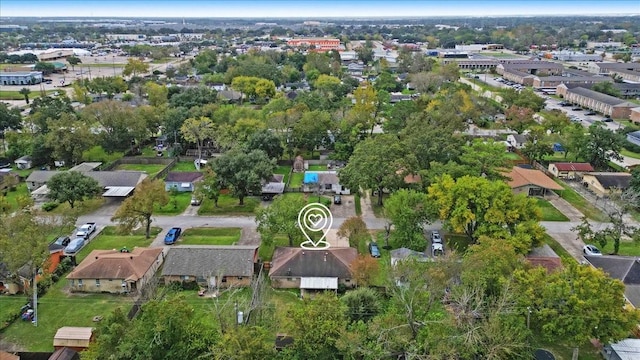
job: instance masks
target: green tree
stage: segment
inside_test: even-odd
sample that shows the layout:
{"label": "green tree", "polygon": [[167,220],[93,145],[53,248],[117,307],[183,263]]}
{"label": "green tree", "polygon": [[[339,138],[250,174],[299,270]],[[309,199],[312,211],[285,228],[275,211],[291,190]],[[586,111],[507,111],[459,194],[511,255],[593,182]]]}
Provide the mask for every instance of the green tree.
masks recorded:
{"label": "green tree", "polygon": [[370,320],[383,310],[379,295],[375,290],[367,287],[361,287],[355,290],[348,291],[345,295],[340,298],[341,302],[345,304],[347,308],[347,315],[352,322],[362,321],[366,322]]}
{"label": "green tree", "polygon": [[249,151],[254,150],[261,150],[265,152],[270,158],[274,159],[279,159],[282,157],[284,150],[282,146],[280,137],[273,133],[273,131],[266,129],[262,129],[251,134],[247,140],[246,146]]}
{"label": "green tree", "polygon": [[317,110],[315,111],[307,112],[303,114],[301,119],[293,125],[292,134],[293,142],[297,148],[305,149],[309,151],[313,154],[314,150],[319,147],[328,144],[329,138],[328,132],[332,126],[330,115],[326,112]]}
{"label": "green tree", "polygon": [[84,121],[92,126],[100,127],[101,131],[98,136],[101,146],[109,153],[127,150],[137,141],[141,141],[149,136],[145,119],[139,116],[135,109],[129,105],[120,101],[108,100],[91,104],[85,107],[79,115]]}
{"label": "green tree", "polygon": [[66,60],[72,67],[72,71],[75,71],[75,65],[82,63],[81,59],[75,56],[70,56],[66,58]]}
{"label": "green tree", "polygon": [[83,153],[95,144],[95,136],[85,122],[78,120],[74,114],[70,114],[64,113],[57,121],[49,120],[48,125],[50,131],[45,135],[46,145],[52,149],[52,155],[55,160],[62,160],[67,165],[73,165],[81,162]]}
{"label": "green tree", "polygon": [[31,90],[27,88],[23,88],[19,90],[19,92],[22,96],[23,94],[24,99],[27,105],[28,103],[29,105],[29,95],[31,92]]}
{"label": "green tree", "polygon": [[613,82],[612,82],[605,81],[594,84],[591,89],[598,92],[612,96],[617,97],[621,97],[621,94],[619,89],[615,87]]}
{"label": "green tree", "polygon": [[392,194],[386,202],[384,211],[387,218],[390,220],[394,227],[393,237],[396,238],[396,244],[419,251],[423,251],[427,245],[424,236],[424,227],[428,222],[432,213],[429,208],[428,198],[426,194],[418,192],[414,190],[400,189]]}
{"label": "green tree", "polygon": [[198,159],[202,159],[202,148],[205,140],[214,138],[215,132],[215,125],[211,119],[205,116],[198,118],[189,118],[185,120],[180,129],[182,135],[185,140],[196,143],[198,150]]}
{"label": "green tree", "polygon": [[[347,319],[344,305],[340,301],[335,294],[327,292],[327,293],[317,295],[313,300],[306,300],[302,306],[293,307],[288,311],[288,316],[291,320],[291,334],[295,340],[292,346],[293,354],[296,354],[296,358],[305,359],[336,359],[340,358],[336,345],[347,324]],[[331,312],[326,310],[331,308]]]}
{"label": "green tree", "polygon": [[511,280],[511,276],[515,270],[523,268],[522,255],[517,254],[514,246],[507,242],[498,239],[494,239],[487,237],[480,237],[477,243],[470,246],[464,255],[463,260],[462,274],[461,278],[464,284],[482,289],[486,296],[495,297],[500,296],[500,291],[505,288]]}
{"label": "green tree", "polygon": [[371,236],[369,232],[365,223],[360,216],[352,216],[354,217],[347,218],[340,226],[337,233],[338,236],[349,240],[349,246],[359,249],[362,249],[362,245],[366,245],[367,242],[371,240]]}
{"label": "green tree", "polygon": [[4,154],[6,150],[5,141],[5,132],[8,130],[17,130],[22,128],[22,118],[19,108],[9,108],[8,104],[4,103],[0,103],[0,136],[2,139],[2,153]]}
{"label": "green tree", "polygon": [[220,194],[221,186],[221,182],[214,171],[210,167],[206,167],[204,173],[203,180],[196,184],[196,189],[193,195],[200,199],[203,197],[205,197],[214,201],[214,206],[218,208],[218,202]]}
{"label": "green tree", "polygon": [[505,111],[506,121],[505,123],[508,128],[521,134],[532,125],[536,123],[533,117],[534,113],[532,109],[525,107],[521,107],[516,105],[512,105],[507,109]]}
{"label": "green tree", "polygon": [[506,150],[503,144],[492,140],[484,141],[480,139],[476,139],[473,143],[462,147],[462,153],[459,158],[459,163],[466,166],[469,170],[469,174],[473,176],[483,176],[491,180],[503,179],[502,171],[510,166],[510,162],[507,156]]}
{"label": "green tree", "polygon": [[290,247],[295,246],[295,241],[303,236],[298,224],[298,213],[307,203],[304,197],[292,197],[276,196],[270,206],[260,208],[256,214],[257,229],[264,241],[268,244],[273,242],[273,238],[277,235],[283,235],[287,237]]}
{"label": "green tree", "polygon": [[55,175],[46,183],[49,190],[48,198],[60,202],[67,202],[70,206],[73,209],[76,202],[93,198],[101,194],[103,189],[96,180],[83,174],[84,173],[73,171],[67,171]]}
{"label": "green tree", "polygon": [[45,62],[37,62],[34,67],[34,71],[41,71],[44,75],[48,75],[54,72],[56,68],[54,64],[53,63]]}
{"label": "green tree", "polygon": [[123,75],[128,76],[133,75],[131,76],[135,77],[140,74],[143,74],[149,71],[149,65],[141,60],[133,58],[129,58],[123,70]]}
{"label": "green tree", "polygon": [[151,82],[147,82],[145,85],[145,91],[149,100],[150,106],[160,106],[168,102],[168,87]]}
{"label": "green tree", "polygon": [[613,279],[599,269],[568,262],[563,269],[549,274],[544,268],[540,267],[526,271],[520,270],[515,272],[516,284],[515,293],[519,294],[519,301],[522,312],[531,309],[531,328],[546,340],[556,343],[563,343],[575,347],[575,354],[577,359],[577,347],[595,338],[604,343],[614,343],[626,337],[636,326],[640,318],[639,311],[626,306],[624,295],[624,285],[621,281]]}
{"label": "green tree", "polygon": [[214,354],[214,359],[218,360],[237,359],[257,360],[268,359],[273,359],[277,358],[273,342],[273,337],[272,333],[263,327],[255,326],[243,326],[235,328],[224,334],[218,343]]}
{"label": "green tree", "polygon": [[407,155],[406,149],[400,142],[397,136],[390,134],[382,134],[362,141],[357,145],[346,167],[340,171],[340,179],[342,184],[355,191],[360,188],[367,189],[372,189],[377,191],[378,197],[377,205],[383,206],[383,193],[384,189],[393,190],[400,188],[404,182],[404,169],[410,169],[413,162]]}
{"label": "green tree", "polygon": [[313,84],[314,88],[319,90],[324,96],[331,97],[335,96],[338,92],[341,84],[341,80],[338,77],[322,74],[316,80]]}
{"label": "green tree", "polygon": [[165,186],[162,180],[154,180],[144,179],[137,187],[132,196],[127,198],[118,209],[111,220],[119,223],[120,230],[124,232],[128,232],[140,225],[145,225],[145,235],[147,239],[150,237],[150,229],[152,221],[152,217],[156,208],[167,205],[169,201],[169,196],[165,190]]}
{"label": "green tree", "polygon": [[227,152],[223,155],[215,159],[213,163],[213,168],[223,184],[228,185],[234,197],[238,197],[240,206],[244,205],[244,198],[252,194],[259,195],[262,187],[262,182],[271,178],[276,167],[274,159],[270,159],[262,150],[252,150],[249,154],[237,149]]}
{"label": "green tree", "polygon": [[434,202],[440,218],[448,228],[457,233],[464,233],[474,244],[482,234],[494,238],[505,239],[513,245],[518,253],[525,253],[540,242],[545,232],[537,223],[540,217],[540,212],[534,199],[529,198],[521,194],[515,196],[507,184],[500,180],[493,181],[480,177],[463,176],[454,181],[449,175],[444,175],[435,183],[430,186],[428,190],[429,199]]}
{"label": "green tree", "polygon": [[589,134],[585,142],[578,155],[597,169],[604,169],[608,168],[608,163],[613,159],[620,161],[623,159],[620,153],[624,139],[623,135],[614,132],[603,126],[599,123],[589,126]]}
{"label": "green tree", "polygon": [[539,162],[543,160],[545,156],[553,155],[554,153],[553,146],[551,142],[545,132],[544,128],[540,126],[534,126],[531,130],[526,141],[523,149],[522,150],[522,154],[528,158],[532,162]]}

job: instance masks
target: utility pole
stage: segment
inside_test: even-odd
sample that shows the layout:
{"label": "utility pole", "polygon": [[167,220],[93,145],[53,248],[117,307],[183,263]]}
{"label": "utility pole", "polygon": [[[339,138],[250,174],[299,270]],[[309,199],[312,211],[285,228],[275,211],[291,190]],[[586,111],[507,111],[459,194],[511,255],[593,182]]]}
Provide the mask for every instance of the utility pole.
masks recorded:
{"label": "utility pole", "polygon": [[530,318],[531,312],[532,312],[530,307],[527,307],[527,327],[529,330],[530,326]]}

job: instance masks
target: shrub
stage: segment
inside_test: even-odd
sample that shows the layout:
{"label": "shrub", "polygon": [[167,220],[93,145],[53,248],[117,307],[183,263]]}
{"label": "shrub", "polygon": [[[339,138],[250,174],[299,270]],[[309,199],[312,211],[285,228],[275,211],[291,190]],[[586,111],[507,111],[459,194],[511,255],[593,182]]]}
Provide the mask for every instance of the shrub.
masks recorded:
{"label": "shrub", "polygon": [[58,207],[59,204],[55,202],[47,202],[43,204],[42,207],[43,210],[48,212],[53,210]]}

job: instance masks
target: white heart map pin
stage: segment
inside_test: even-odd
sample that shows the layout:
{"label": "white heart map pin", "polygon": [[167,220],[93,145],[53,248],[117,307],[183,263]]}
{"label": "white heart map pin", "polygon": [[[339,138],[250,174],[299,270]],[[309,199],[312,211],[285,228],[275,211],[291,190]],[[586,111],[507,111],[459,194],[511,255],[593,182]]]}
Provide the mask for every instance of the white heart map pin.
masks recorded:
{"label": "white heart map pin", "polygon": [[[300,244],[301,247],[308,250],[320,250],[329,248],[330,244],[325,239],[327,232],[331,227],[333,222],[333,217],[328,207],[320,203],[309,203],[299,211],[298,218],[298,225],[307,240]],[[309,235],[322,231],[322,235],[318,241],[316,241]]]}

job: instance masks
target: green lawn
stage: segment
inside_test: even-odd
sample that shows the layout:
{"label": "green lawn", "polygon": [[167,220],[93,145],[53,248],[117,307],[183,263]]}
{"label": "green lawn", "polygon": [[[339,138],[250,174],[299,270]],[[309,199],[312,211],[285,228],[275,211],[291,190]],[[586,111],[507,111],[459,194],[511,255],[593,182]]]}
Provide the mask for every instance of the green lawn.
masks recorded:
{"label": "green lawn", "polygon": [[625,156],[637,159],[640,159],[640,154],[633,152],[623,148],[620,152],[620,154]]}
{"label": "green lawn", "polygon": [[326,171],[328,170],[326,165],[309,165],[309,167],[307,171]]}
{"label": "green lawn", "polygon": [[[572,360],[573,347],[559,343],[555,341],[548,342],[543,340],[539,334],[533,334],[532,348],[541,348],[550,351],[554,355],[556,360]],[[579,347],[579,360],[599,360],[603,359],[598,349],[594,347],[591,343],[587,342]]]}
{"label": "green lawn", "polygon": [[[78,216],[90,213],[95,211],[103,205],[104,205],[105,201],[104,197],[98,197],[100,198],[90,199],[80,202],[74,204],[74,211]],[[60,204],[56,208],[51,211],[51,213],[60,214],[65,214],[70,213],[71,209],[69,204],[65,202]]]}
{"label": "green lawn", "polygon": [[507,158],[509,160],[515,160],[517,161],[522,160],[522,157],[516,153],[514,152],[506,152],[505,154],[505,158]]}
{"label": "green lawn", "polygon": [[[20,94],[19,90],[0,90],[0,100],[24,100],[24,95]],[[40,97],[43,92],[32,90],[28,96],[30,100]],[[48,90],[44,92],[47,95],[51,95],[59,90]]]}
{"label": "green lawn", "polygon": [[355,210],[356,216],[361,216],[362,214],[361,202],[361,198],[359,192],[356,192],[354,196],[354,200]]}
{"label": "green lawn", "polygon": [[[629,256],[640,256],[640,244],[632,241],[621,241],[620,244],[618,255]],[[607,245],[600,250],[605,254],[613,253],[614,245],[612,241],[609,241]],[[593,245],[599,246],[597,243]]]}
{"label": "green lawn", "polygon": [[304,173],[296,172],[291,174],[291,179],[289,185],[290,188],[301,188],[304,180]]}
{"label": "green lawn", "polygon": [[307,203],[314,203],[318,202],[318,200],[324,205],[330,208],[332,204],[332,198],[330,197],[324,196],[320,196],[319,200],[318,196],[311,193],[291,192],[287,193],[280,195],[290,199],[303,197],[306,199]]}
{"label": "green lawn", "polygon": [[178,245],[232,245],[238,242],[241,235],[241,228],[202,228],[194,228],[186,229],[178,242]]}
{"label": "green lawn", "polygon": [[470,239],[466,235],[460,234],[448,234],[444,234],[445,252],[447,247],[452,250],[461,255],[465,253],[467,249],[472,243]]}
{"label": "green lawn", "polygon": [[5,199],[8,203],[10,207],[9,214],[18,208],[18,198],[22,197],[29,198],[29,193],[27,188],[26,183],[20,183],[16,186],[15,191],[7,191]]}
{"label": "green lawn", "polygon": [[543,160],[550,163],[553,162],[565,162],[569,161],[578,162],[583,162],[583,158],[578,158],[574,155],[576,154],[571,154],[566,157],[564,152],[556,152],[552,155],[546,156],[543,159]]}
{"label": "green lawn", "polygon": [[193,162],[191,161],[180,161],[175,164],[175,166],[170,170],[173,172],[192,172],[197,171]]}
{"label": "green lawn", "polygon": [[145,172],[151,177],[157,174],[167,166],[163,164],[120,164],[113,170],[136,171],[140,171]]}
{"label": "green lawn", "polygon": [[536,198],[537,204],[540,209],[542,213],[542,221],[570,221],[567,217],[546,200],[538,198]]}
{"label": "green lawn", "polygon": [[78,264],[93,250],[101,250],[120,249],[124,247],[131,249],[135,247],[145,247],[149,246],[155,237],[159,234],[162,229],[157,227],[152,227],[150,233],[151,237],[148,239],[145,238],[144,229],[139,229],[135,230],[129,235],[119,235],[116,230],[116,227],[108,226],[103,229],[97,237],[96,237],[79,252],[76,257]]}
{"label": "green lawn", "polygon": [[15,168],[17,167],[12,167],[11,171],[17,174],[22,178],[27,178],[33,171],[37,170],[37,168],[25,169],[26,170],[20,169]]}
{"label": "green lawn", "polygon": [[6,295],[0,296],[0,329],[4,328],[4,323],[15,314],[20,314],[20,308],[28,302],[25,295],[19,294],[21,295]]}
{"label": "green lawn", "polygon": [[[384,206],[380,206],[376,203],[378,203],[378,196],[371,193],[370,194],[370,198],[372,209],[374,213],[374,215],[378,218],[384,218]],[[389,194],[387,193],[383,193],[383,205],[387,198],[388,200]]]}
{"label": "green lawn", "polygon": [[219,215],[223,214],[230,215],[249,215],[253,214],[255,209],[259,203],[259,199],[255,197],[244,197],[244,205],[240,206],[238,198],[233,197],[228,194],[221,194],[218,201],[218,207],[215,207],[213,201],[207,198],[204,199],[198,211],[198,215]]}
{"label": "green lawn", "polygon": [[183,213],[190,203],[192,196],[192,192],[182,192],[174,197],[169,192],[169,203],[166,205],[161,207],[157,205],[154,210],[154,213],[160,215],[175,215]]}
{"label": "green lawn", "polygon": [[62,276],[59,281],[51,287],[45,295],[39,299],[38,316],[38,326],[34,327],[32,323],[19,320],[9,326],[3,334],[5,341],[13,343],[30,351],[53,351],[53,338],[59,327],[68,326],[94,327],[98,324],[92,321],[95,316],[101,316],[105,317],[121,306],[125,313],[128,312],[132,303],[132,298],[122,295],[100,294],[69,294],[64,290],[68,282]]}
{"label": "green lawn", "polygon": [[565,190],[558,192],[560,196],[566,200],[588,218],[595,221],[604,222],[609,221],[606,215],[587,200],[570,187],[566,185],[562,182],[557,179],[554,180],[562,186]]}
{"label": "green lawn", "polygon": [[[262,241],[260,246],[258,250],[258,257],[264,261],[271,261],[274,251],[276,247],[289,247],[289,242],[286,236],[280,235],[276,235],[269,243]],[[301,240],[294,243],[293,246],[300,246]]]}
{"label": "green lawn", "polygon": [[284,175],[283,181],[286,185],[287,184],[292,168],[291,166],[278,166],[274,172],[274,174],[279,174]]}

